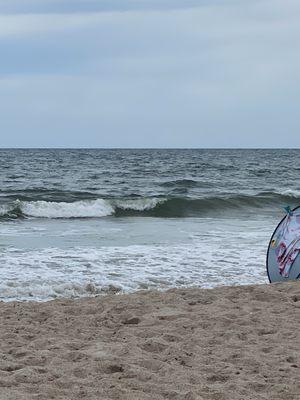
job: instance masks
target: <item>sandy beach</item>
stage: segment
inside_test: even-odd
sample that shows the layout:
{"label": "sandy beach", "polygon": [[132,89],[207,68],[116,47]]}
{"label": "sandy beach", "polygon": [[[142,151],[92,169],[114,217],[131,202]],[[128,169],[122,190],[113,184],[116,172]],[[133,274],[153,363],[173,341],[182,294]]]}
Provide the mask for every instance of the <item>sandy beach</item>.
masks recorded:
{"label": "sandy beach", "polygon": [[236,287],[223,287],[209,290],[199,289],[173,289],[166,292],[145,291],[127,295],[111,295],[79,300],[57,300],[45,303],[0,303],[1,352],[0,371],[0,400],[31,399],[115,399],[158,400],[162,399],[187,400],[201,399],[205,400],[276,399],[295,400],[300,398],[300,282],[282,284]]}

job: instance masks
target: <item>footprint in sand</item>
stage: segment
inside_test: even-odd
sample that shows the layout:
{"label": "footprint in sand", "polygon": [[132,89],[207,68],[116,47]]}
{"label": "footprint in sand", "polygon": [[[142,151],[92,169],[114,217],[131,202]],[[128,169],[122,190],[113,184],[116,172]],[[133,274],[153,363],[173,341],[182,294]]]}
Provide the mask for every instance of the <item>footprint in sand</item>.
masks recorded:
{"label": "footprint in sand", "polygon": [[164,351],[167,347],[168,346],[160,342],[154,341],[153,342],[152,340],[147,342],[141,346],[142,349],[148,352],[155,353],[159,353]]}

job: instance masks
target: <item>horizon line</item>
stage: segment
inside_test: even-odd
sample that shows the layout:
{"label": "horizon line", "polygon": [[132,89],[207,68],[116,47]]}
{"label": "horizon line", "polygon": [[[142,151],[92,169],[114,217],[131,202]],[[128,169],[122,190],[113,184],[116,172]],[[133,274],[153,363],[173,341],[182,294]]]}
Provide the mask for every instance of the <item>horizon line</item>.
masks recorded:
{"label": "horizon line", "polygon": [[300,150],[300,147],[0,147],[0,150]]}

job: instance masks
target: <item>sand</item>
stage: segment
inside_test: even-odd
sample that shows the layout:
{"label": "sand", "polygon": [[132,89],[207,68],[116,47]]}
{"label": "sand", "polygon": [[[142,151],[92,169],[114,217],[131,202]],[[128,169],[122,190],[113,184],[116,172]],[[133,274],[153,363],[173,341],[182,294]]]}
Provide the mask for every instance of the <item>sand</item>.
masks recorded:
{"label": "sand", "polygon": [[0,303],[0,330],[1,334],[0,351],[0,399],[123,399],[149,400],[172,399],[176,400],[211,399],[217,400],[268,399],[300,400],[300,282],[282,284],[240,287],[223,287],[210,290],[196,289],[173,289],[166,292],[142,292],[126,295],[111,295],[79,300],[57,300],[45,303]]}

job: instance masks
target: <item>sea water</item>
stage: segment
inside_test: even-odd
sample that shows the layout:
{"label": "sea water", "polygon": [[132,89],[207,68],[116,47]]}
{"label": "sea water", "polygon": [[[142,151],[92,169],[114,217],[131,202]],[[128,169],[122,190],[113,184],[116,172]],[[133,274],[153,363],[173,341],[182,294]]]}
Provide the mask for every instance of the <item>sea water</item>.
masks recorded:
{"label": "sea water", "polygon": [[112,292],[127,292],[145,289],[163,289],[188,286],[209,287],[267,282],[265,263],[266,253],[270,237],[278,222],[284,215],[283,206],[299,206],[300,192],[299,174],[300,166],[300,150],[266,150],[144,149],[18,149],[2,149],[0,153],[0,299],[5,301],[18,300],[34,300],[43,301],[51,299],[90,296]]}

